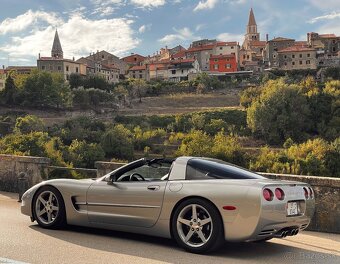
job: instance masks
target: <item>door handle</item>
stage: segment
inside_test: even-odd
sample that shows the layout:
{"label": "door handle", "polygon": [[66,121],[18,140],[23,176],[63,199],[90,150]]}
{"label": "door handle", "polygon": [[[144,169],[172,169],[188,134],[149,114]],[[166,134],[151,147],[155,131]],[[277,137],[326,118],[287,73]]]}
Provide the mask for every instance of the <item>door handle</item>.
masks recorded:
{"label": "door handle", "polygon": [[152,186],[148,186],[147,189],[149,190],[156,191],[160,189],[160,186],[158,185],[150,185]]}

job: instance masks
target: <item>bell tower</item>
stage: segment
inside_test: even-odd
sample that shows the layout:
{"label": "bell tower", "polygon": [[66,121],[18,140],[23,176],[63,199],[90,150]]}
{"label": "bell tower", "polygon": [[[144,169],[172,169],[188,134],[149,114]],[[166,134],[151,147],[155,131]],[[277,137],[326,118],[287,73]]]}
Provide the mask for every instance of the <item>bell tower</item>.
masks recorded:
{"label": "bell tower", "polygon": [[248,23],[245,37],[245,41],[244,46],[247,42],[247,44],[252,41],[259,41],[260,39],[260,33],[258,33],[257,28],[257,26],[254,14],[252,7],[250,10]]}
{"label": "bell tower", "polygon": [[56,30],[54,39],[51,53],[51,57],[53,58],[57,58],[62,59],[63,57],[63,52],[60,41],[58,33],[58,31]]}

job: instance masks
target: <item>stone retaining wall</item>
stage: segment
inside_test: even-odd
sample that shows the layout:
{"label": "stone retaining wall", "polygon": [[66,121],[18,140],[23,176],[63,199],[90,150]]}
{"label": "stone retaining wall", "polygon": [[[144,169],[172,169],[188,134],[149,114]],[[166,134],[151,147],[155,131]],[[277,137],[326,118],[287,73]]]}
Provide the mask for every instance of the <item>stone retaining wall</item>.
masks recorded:
{"label": "stone retaining wall", "polygon": [[45,174],[44,167],[49,165],[50,161],[48,158],[36,157],[22,156],[6,155],[0,154],[0,191],[14,192],[18,192],[18,179],[20,172],[26,173],[29,185],[32,186],[40,182],[45,179]]}

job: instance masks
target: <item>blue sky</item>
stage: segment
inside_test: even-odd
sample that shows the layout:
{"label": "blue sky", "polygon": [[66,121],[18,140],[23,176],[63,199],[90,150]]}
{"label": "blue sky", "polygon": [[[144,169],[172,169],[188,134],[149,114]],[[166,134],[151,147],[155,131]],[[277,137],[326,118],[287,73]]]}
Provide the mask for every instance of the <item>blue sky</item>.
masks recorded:
{"label": "blue sky", "polygon": [[279,36],[294,38],[298,40],[306,40],[306,32],[334,33],[340,36],[340,7],[339,0],[193,0],[56,0],[52,1],[40,0],[0,0],[0,65],[22,65],[35,65],[39,52],[43,56],[49,56],[55,29],[58,29],[65,56],[69,58],[85,56],[98,50],[106,50],[121,57],[133,52],[145,55],[152,54],[166,45],[170,47],[180,44],[186,47],[194,40],[202,38],[215,38],[227,41],[242,41],[250,8],[253,7],[261,37],[264,41],[267,32],[270,39]]}

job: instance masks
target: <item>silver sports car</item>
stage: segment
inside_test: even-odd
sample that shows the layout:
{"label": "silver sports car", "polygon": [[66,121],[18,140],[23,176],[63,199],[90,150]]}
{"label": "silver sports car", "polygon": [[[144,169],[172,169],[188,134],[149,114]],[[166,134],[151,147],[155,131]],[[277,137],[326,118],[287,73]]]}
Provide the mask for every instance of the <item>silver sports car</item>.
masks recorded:
{"label": "silver sports car", "polygon": [[44,228],[59,228],[67,224],[94,227],[138,233],[175,239],[180,246],[193,253],[202,253],[216,249],[225,241],[264,241],[275,237],[280,238],[294,235],[307,227],[313,215],[315,203],[313,190],[308,184],[290,181],[271,180],[241,168],[216,159],[189,157],[180,157],[174,160],[160,159],[141,159],[130,163],[98,179],[73,180],[69,179],[48,180],[29,189],[22,197],[21,211]]}

